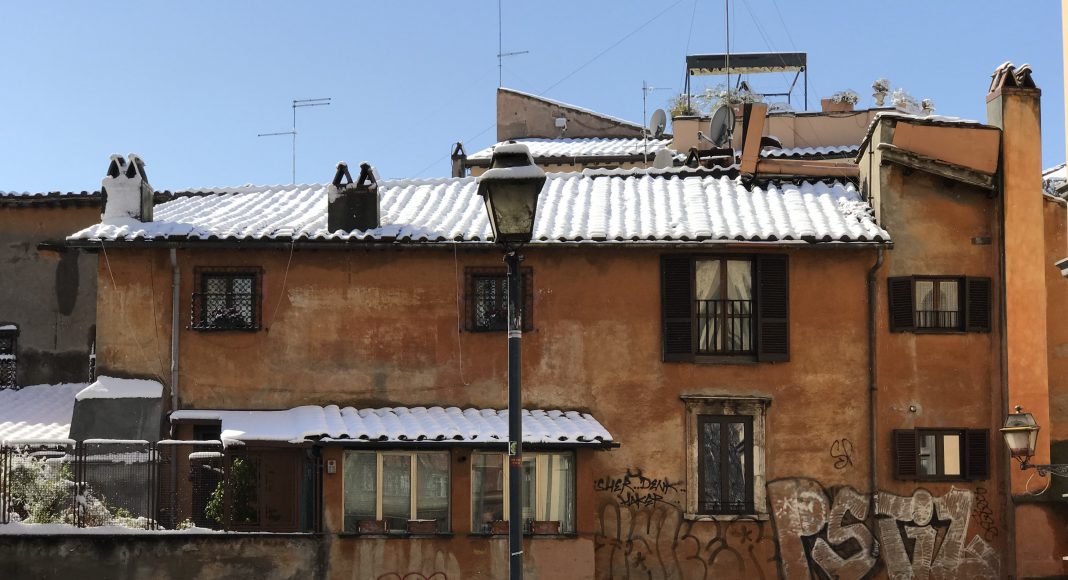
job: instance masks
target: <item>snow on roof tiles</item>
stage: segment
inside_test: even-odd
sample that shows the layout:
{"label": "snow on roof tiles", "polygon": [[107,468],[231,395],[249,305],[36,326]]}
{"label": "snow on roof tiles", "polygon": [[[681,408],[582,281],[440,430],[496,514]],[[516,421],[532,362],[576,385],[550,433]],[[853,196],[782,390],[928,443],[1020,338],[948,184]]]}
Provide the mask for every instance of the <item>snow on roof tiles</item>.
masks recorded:
{"label": "snow on roof tiles", "polygon": [[[874,217],[852,184],[836,182],[777,183],[747,189],[740,180],[711,174],[640,170],[588,171],[549,174],[539,201],[533,244],[594,241],[609,242],[798,241],[888,242],[891,236],[874,222]],[[188,240],[302,240],[360,242],[486,242],[492,239],[483,201],[477,194],[477,177],[408,181],[383,181],[379,183],[381,226],[375,229],[327,232],[327,198],[326,185],[251,186],[187,192],[154,207],[154,222],[143,223],[132,219],[113,219],[87,228],[71,236],[69,240],[103,241]]]}
{"label": "snow on roof tiles", "polygon": [[84,382],[74,384],[44,385],[27,386],[18,390],[0,390],[0,440],[38,440],[63,439],[68,438],[75,400],[75,395],[87,386]]}
{"label": "snow on roof tiles", "polygon": [[[515,139],[517,143],[525,144],[534,158],[614,157],[631,156],[642,156],[646,151],[646,142],[640,138],[565,138],[557,139],[535,138]],[[670,148],[672,139],[649,139],[647,143],[650,159],[660,150]],[[499,143],[470,155],[467,160],[490,160],[494,149]]]}
{"label": "snow on roof tiles", "polygon": [[846,145],[810,147],[777,148],[769,149],[765,149],[760,152],[761,157],[784,158],[796,158],[834,156],[834,155],[847,156],[853,156],[860,150],[860,145],[856,144]]}
{"label": "snow on roof tiles", "polygon": [[99,191],[61,192],[63,191],[47,192],[30,192],[0,191],[0,198],[41,198],[54,197],[61,198],[84,197],[92,197],[101,195]]}
{"label": "snow on roof tiles", "polygon": [[[244,441],[276,441],[299,442],[312,439],[362,440],[372,442],[415,442],[424,441],[499,442],[507,441],[508,413],[502,410],[447,407],[405,407],[366,409],[330,406],[303,406],[287,410],[269,411],[180,410],[171,414],[171,421],[194,420],[217,420],[221,422],[222,439]],[[591,415],[575,411],[543,410],[523,410],[524,442],[565,444],[610,443],[613,436]]]}

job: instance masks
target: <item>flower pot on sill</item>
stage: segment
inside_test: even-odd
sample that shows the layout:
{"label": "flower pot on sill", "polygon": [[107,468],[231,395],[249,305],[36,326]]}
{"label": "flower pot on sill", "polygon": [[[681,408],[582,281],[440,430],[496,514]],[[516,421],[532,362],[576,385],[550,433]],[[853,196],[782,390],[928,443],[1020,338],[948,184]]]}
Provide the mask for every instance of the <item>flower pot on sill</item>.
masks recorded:
{"label": "flower pot on sill", "polygon": [[509,535],[509,521],[505,520],[496,520],[490,523],[490,530],[491,534],[498,535]]}
{"label": "flower pot on sill", "polygon": [[438,532],[438,525],[436,519],[429,519],[427,520],[408,520],[407,525],[407,532],[413,534],[433,534]]}
{"label": "flower pot on sill", "polygon": [[560,534],[560,521],[533,521],[531,526],[533,535],[556,535]]}
{"label": "flower pot on sill", "polygon": [[388,528],[386,520],[360,520],[358,523],[358,533],[363,534],[384,534],[388,533]]}

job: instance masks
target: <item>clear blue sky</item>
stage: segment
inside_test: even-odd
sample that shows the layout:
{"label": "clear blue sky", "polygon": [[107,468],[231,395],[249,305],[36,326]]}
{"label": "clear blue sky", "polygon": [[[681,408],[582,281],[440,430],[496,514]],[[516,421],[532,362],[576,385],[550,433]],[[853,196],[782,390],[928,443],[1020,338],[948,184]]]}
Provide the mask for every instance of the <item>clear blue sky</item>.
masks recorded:
{"label": "clear blue sky", "polygon": [[[448,176],[450,144],[463,139],[470,153],[494,142],[498,28],[496,0],[452,2],[393,0],[386,2],[8,2],[0,10],[0,191],[98,189],[109,154],[137,152],[144,158],[155,189],[290,182],[290,143],[287,137],[256,138],[257,133],[289,130],[293,98],[333,97],[333,105],[299,112],[298,182],[329,181],[336,161],[370,161],[387,177]],[[920,98],[934,98],[938,113],[983,120],[989,75],[1003,61],[1030,62],[1043,93],[1044,167],[1065,161],[1060,3],[1049,0],[1008,3],[1002,0],[859,2],[812,0],[732,0],[732,51],[803,51],[809,54],[810,103],[841,89],[852,88],[870,105],[870,82],[882,76]],[[642,81],[681,92],[685,54],[724,51],[722,0],[576,2],[504,0],[504,51],[531,51],[505,60],[504,85],[640,122]],[[786,83],[778,74],[753,84],[770,92]],[[651,93],[650,106],[666,106],[670,90]]]}

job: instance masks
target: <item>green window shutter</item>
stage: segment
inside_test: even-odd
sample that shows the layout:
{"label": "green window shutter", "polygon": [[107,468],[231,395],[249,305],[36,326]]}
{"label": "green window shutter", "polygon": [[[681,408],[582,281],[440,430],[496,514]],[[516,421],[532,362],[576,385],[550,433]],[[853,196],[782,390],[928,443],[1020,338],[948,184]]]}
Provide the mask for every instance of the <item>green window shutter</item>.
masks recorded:
{"label": "green window shutter", "polygon": [[888,300],[891,332],[915,331],[913,291],[913,277],[893,277],[888,280],[889,285]]}
{"label": "green window shutter", "polygon": [[689,255],[676,255],[662,255],[661,264],[662,334],[663,342],[661,359],[665,362],[684,362],[693,360],[693,283],[692,260]]}
{"label": "green window shutter", "polygon": [[756,310],[757,360],[764,362],[784,362],[789,360],[789,289],[788,258],[782,255],[768,255],[756,257]]}

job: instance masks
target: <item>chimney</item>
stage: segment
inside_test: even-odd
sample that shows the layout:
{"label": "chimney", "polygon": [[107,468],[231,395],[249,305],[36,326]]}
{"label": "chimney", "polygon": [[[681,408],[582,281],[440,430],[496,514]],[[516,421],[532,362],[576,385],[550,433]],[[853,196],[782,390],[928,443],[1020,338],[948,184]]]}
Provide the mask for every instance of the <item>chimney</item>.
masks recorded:
{"label": "chimney", "polygon": [[[1032,463],[1050,463],[1050,434],[1055,430],[1050,423],[1050,404],[1046,308],[1045,253],[1040,130],[1040,91],[1032,80],[1030,67],[1026,64],[1018,69],[1006,62],[994,72],[987,100],[988,122],[1002,129],[1001,164],[1001,189],[1004,229],[1004,293],[1008,406],[1022,405],[1042,427]],[[1023,471],[1013,469],[1012,488],[1014,495],[1023,493],[1025,482]]]}
{"label": "chimney", "polygon": [[335,176],[328,190],[328,230],[332,232],[337,231],[368,230],[378,228],[380,224],[378,190],[378,175],[372,166],[365,162],[361,163],[359,177],[354,183],[346,163],[339,161]]}
{"label": "chimney", "polygon": [[154,192],[147,179],[143,161],[135,154],[130,154],[127,161],[120,155],[112,155],[107,174],[101,183],[103,202],[102,221],[131,218],[143,222],[151,222],[153,218],[153,200]]}
{"label": "chimney", "polygon": [[456,142],[451,155],[452,169],[452,177],[465,177],[467,171],[465,165],[467,157],[466,153],[461,142]]}

